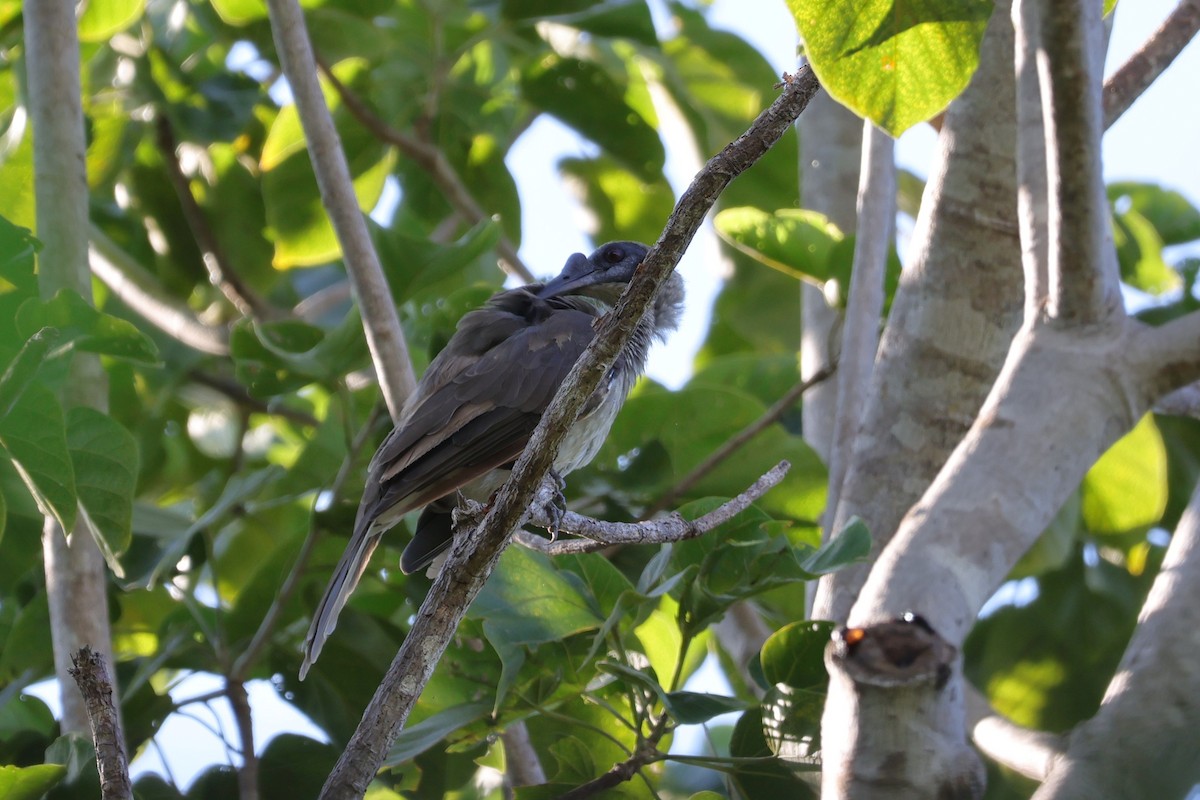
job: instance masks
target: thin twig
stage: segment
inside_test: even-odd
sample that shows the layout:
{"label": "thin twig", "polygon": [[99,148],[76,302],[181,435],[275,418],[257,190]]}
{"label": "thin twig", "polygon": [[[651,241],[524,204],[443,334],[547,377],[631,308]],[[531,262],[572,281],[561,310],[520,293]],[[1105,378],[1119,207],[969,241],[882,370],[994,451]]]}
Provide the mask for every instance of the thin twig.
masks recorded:
{"label": "thin twig", "polygon": [[[492,218],[477,201],[439,148],[415,136],[409,135],[395,128],[382,119],[355,93],[343,84],[324,63],[319,61],[319,67],[350,113],[379,140],[392,144],[426,172],[451,206],[473,224]],[[520,258],[513,243],[502,232],[497,244],[502,266],[507,272],[527,282],[537,279]]]}
{"label": "thin twig", "polygon": [[274,320],[282,315],[278,310],[273,308],[254,292],[232,268],[204,212],[192,192],[189,180],[180,167],[177,155],[178,143],[171,123],[166,113],[159,113],[156,122],[156,142],[163,160],[167,176],[177,195],[184,218],[199,248],[212,285],[219,290],[242,315]]}
{"label": "thin twig", "polygon": [[[591,552],[616,544],[656,544],[683,541],[698,537],[731,520],[772,488],[781,482],[790,467],[790,462],[781,461],[736,497],[694,520],[687,520],[677,512],[663,518],[633,523],[605,522],[568,511],[557,522],[562,531],[577,535],[584,538],[551,541],[543,537],[521,532],[515,534],[516,540],[523,545],[551,555]],[[530,520],[534,525],[547,526],[553,522],[545,510],[553,482],[548,481],[541,488],[530,509]]]}
{"label": "thin twig", "polygon": [[308,150],[322,199],[342,249],[343,258],[362,316],[364,331],[383,395],[394,423],[398,420],[405,400],[415,390],[416,380],[407,345],[388,286],[353,189],[347,160],[317,79],[315,62],[303,15],[297,0],[267,0],[270,24],[280,61],[289,83],[308,144]]}
{"label": "thin twig", "polygon": [[255,750],[252,714],[244,683],[240,680],[226,678],[226,691],[238,732],[241,748],[242,764],[237,771],[239,791],[239,800],[257,800],[259,796],[258,785],[258,760]]}
{"label": "thin twig", "polygon": [[558,796],[556,800],[584,800],[632,779],[643,767],[663,759],[665,755],[657,750],[657,740],[647,739],[640,743],[638,748],[630,758],[616,764],[608,771],[602,775],[565,793]]}
{"label": "thin twig", "polygon": [[533,786],[546,783],[546,776],[536,750],[533,745],[524,721],[518,721],[508,726],[501,735],[503,744],[508,777],[513,787]]}
{"label": "thin twig", "polygon": [[113,696],[113,685],[102,656],[85,645],[73,655],[70,672],[83,696],[93,740],[103,800],[132,800],[133,795],[121,726]]}
{"label": "thin twig", "polygon": [[580,409],[601,381],[674,268],[713,204],[731,180],[761,158],[788,130],[820,86],[812,72],[806,68],[794,77],[787,77],[780,97],[754,121],[749,130],[708,162],[681,197],[664,230],[612,312],[606,316],[595,337],[560,388],[481,525],[472,535],[458,538],[414,620],[407,637],[323,789],[320,797],[331,800],[362,797],[421,693],[469,605],[491,573],[511,535],[526,514],[534,494],[557,455],[558,445],[575,421]]}
{"label": "thin twig", "polygon": [[797,383],[759,417],[725,442],[658,499],[643,515],[648,518],[674,504],[677,498],[684,494],[720,464],[764,430],[779,420],[811,388],[824,382],[835,373],[837,366],[836,362],[823,366],[809,377]]}
{"label": "thin twig", "polygon": [[1182,0],[1161,25],[1125,63],[1105,81],[1103,89],[1103,125],[1106,130],[1144,93],[1196,35],[1200,28],[1200,0]]}

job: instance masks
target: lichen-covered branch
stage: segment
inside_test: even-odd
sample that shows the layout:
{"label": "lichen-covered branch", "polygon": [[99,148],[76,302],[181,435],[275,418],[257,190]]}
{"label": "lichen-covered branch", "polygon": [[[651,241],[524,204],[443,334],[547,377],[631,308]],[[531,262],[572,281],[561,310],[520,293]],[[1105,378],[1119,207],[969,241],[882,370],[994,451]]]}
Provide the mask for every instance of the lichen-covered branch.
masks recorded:
{"label": "lichen-covered branch", "polygon": [[101,654],[85,646],[72,656],[71,676],[75,681],[84,700],[94,745],[103,800],[132,800],[133,796],[124,744],[124,740],[114,696],[114,687]]}

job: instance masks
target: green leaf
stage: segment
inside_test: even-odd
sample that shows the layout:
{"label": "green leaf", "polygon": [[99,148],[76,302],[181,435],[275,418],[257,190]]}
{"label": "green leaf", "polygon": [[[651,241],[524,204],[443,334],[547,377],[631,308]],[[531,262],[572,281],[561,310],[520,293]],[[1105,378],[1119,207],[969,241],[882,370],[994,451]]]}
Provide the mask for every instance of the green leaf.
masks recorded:
{"label": "green leaf", "polygon": [[784,797],[791,798],[816,798],[814,791],[796,776],[789,767],[795,767],[776,758],[764,735],[764,711],[756,707],[744,713],[736,723],[730,741],[730,753],[735,758],[759,760],[753,762],[738,764],[729,778],[738,789],[743,797],[754,798]]}
{"label": "green leaf", "polygon": [[134,437],[114,419],[94,409],[77,406],[68,412],[66,420],[67,445],[70,450],[80,508],[89,521],[102,551],[118,577],[124,577],[117,556],[125,551],[130,544],[133,497],[136,488],[138,469],[138,448]]}
{"label": "green leaf", "polygon": [[723,209],[714,219],[714,226],[722,239],[743,253],[757,261],[792,277],[807,280],[819,286],[832,279],[837,279],[847,286],[852,262],[833,262],[834,246],[844,238],[840,230],[821,213],[800,209],[781,209],[772,213],[749,207]]}
{"label": "green leaf", "polygon": [[1191,204],[1181,193],[1152,184],[1129,182],[1118,182],[1107,186],[1107,193],[1116,213],[1122,214],[1128,211],[1135,211],[1154,228],[1163,244],[1170,245],[1186,243],[1200,238],[1200,210]]}
{"label": "green leaf", "polygon": [[74,473],[67,445],[65,423],[60,405],[52,392],[39,383],[29,385],[5,415],[0,418],[0,444],[17,467],[21,476],[43,513],[52,514],[66,532],[72,531],[75,522],[77,501]]}
{"label": "green leaf", "polygon": [[35,227],[36,216],[35,212],[33,150],[32,135],[28,132],[18,140],[13,138],[15,131],[11,128],[5,135],[6,140],[19,142],[15,148],[5,152],[0,160],[0,186],[6,187],[0,194],[0,215],[17,226],[31,229]]}
{"label": "green leaf", "polygon": [[232,26],[242,26],[261,19],[266,19],[268,15],[266,4],[263,0],[212,0],[213,7],[223,21]]}
{"label": "green leaf", "polygon": [[1151,415],[1146,415],[1132,430],[1119,440],[1094,464],[1085,477],[1081,492],[1082,516],[1088,531],[1100,534],[1118,534],[1133,531],[1142,531],[1160,520],[1166,507],[1167,497],[1167,456],[1162,437]]}
{"label": "green leaf", "polygon": [[0,215],[0,277],[6,280],[22,291],[37,292],[36,278],[34,268],[34,255],[42,247],[41,242],[34,237],[29,229],[14,224]]}
{"label": "green leaf", "polygon": [[86,0],[85,7],[78,23],[78,34],[81,42],[103,42],[130,26],[141,17],[145,6],[145,0]]}
{"label": "green leaf", "polygon": [[541,110],[554,115],[594,142],[644,181],[652,181],[661,174],[665,158],[663,145],[654,126],[627,102],[624,88],[607,71],[596,63],[551,55],[538,60],[521,75],[521,86],[525,99]]}
{"label": "green leaf", "polygon": [[537,644],[560,640],[574,634],[597,628],[604,621],[593,610],[587,599],[556,570],[549,558],[526,548],[510,547],[505,550],[499,566],[482,590],[468,613],[471,617],[483,620],[485,633],[490,641],[508,644]]}
{"label": "green leaf", "polygon": [[770,685],[782,684],[792,688],[806,690],[819,689],[823,691],[829,679],[824,664],[824,652],[835,626],[832,622],[823,621],[802,621],[789,624],[772,634],[763,645],[760,656],[764,677]]}
{"label": "green leaf", "polygon": [[48,327],[59,329],[64,344],[70,341],[77,350],[116,357],[142,364],[153,365],[158,363],[158,352],[153,340],[128,321],[97,310],[76,292],[63,288],[49,302],[32,298],[21,305],[17,314],[17,328],[23,335],[30,336],[40,329]]}
{"label": "green leaf", "polygon": [[685,691],[668,692],[664,698],[664,705],[670,714],[681,724],[699,724],[725,713],[742,710],[747,706],[744,702],[736,698],[704,693]]}
{"label": "green leaf", "polygon": [[1121,280],[1136,288],[1154,295],[1159,295],[1178,289],[1182,283],[1181,276],[1166,263],[1163,257],[1164,244],[1157,230],[1148,220],[1136,211],[1132,210],[1113,216],[1113,242],[1117,252]]}
{"label": "green leaf", "polygon": [[319,794],[327,776],[337,761],[338,750],[333,745],[292,733],[283,733],[271,739],[260,757],[259,770],[259,797],[263,800],[292,800],[297,797],[314,797]]}
{"label": "green leaf", "polygon": [[817,691],[797,690],[782,683],[768,690],[762,701],[764,737],[772,752],[791,763],[799,761],[806,764],[810,758],[814,766],[820,762],[814,758],[820,752],[821,718],[826,698],[825,690]]}
{"label": "green leaf", "polygon": [[66,767],[52,764],[43,764],[34,766],[22,767],[8,765],[0,766],[0,796],[8,800],[37,800],[62,780],[66,773]]}
{"label": "green leaf", "polygon": [[445,738],[465,727],[487,717],[493,711],[490,703],[474,703],[455,706],[433,715],[413,725],[406,727],[395,740],[384,762],[384,766],[397,766],[411,760]]}
{"label": "green leaf", "polygon": [[818,575],[836,571],[850,564],[865,560],[869,554],[871,545],[870,534],[865,524],[861,519],[854,516],[838,534],[830,538],[818,549],[802,561],[802,567],[807,571]]}
{"label": "green leaf", "polygon": [[978,64],[980,43],[993,7],[987,0],[866,0],[851,6],[836,0],[787,0],[805,45],[805,53],[829,95],[894,136],[940,112],[966,87]]}
{"label": "green leaf", "polygon": [[48,351],[60,339],[60,331],[52,328],[43,328],[27,339],[21,349],[0,376],[0,417],[5,416],[32,382]]}

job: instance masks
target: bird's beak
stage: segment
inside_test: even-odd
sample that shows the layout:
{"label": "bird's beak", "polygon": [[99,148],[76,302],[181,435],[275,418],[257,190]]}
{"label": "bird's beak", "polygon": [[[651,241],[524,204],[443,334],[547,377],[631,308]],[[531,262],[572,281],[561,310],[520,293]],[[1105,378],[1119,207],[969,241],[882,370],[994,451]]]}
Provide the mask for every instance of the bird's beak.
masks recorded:
{"label": "bird's beak", "polygon": [[582,253],[574,253],[568,259],[562,271],[559,275],[548,282],[538,291],[537,296],[541,298],[546,298],[562,294],[576,288],[594,283],[597,270],[596,266]]}

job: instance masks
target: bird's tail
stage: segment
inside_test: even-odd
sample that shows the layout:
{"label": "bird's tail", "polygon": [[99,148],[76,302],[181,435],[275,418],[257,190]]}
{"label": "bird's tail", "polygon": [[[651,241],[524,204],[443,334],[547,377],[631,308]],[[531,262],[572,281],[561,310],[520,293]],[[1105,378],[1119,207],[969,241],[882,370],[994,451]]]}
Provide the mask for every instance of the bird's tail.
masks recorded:
{"label": "bird's tail", "polygon": [[317,660],[325,642],[336,626],[337,618],[360,579],[380,539],[381,532],[369,521],[364,520],[358,525],[316,610],[303,646],[304,658],[298,677],[303,680],[311,666]]}

